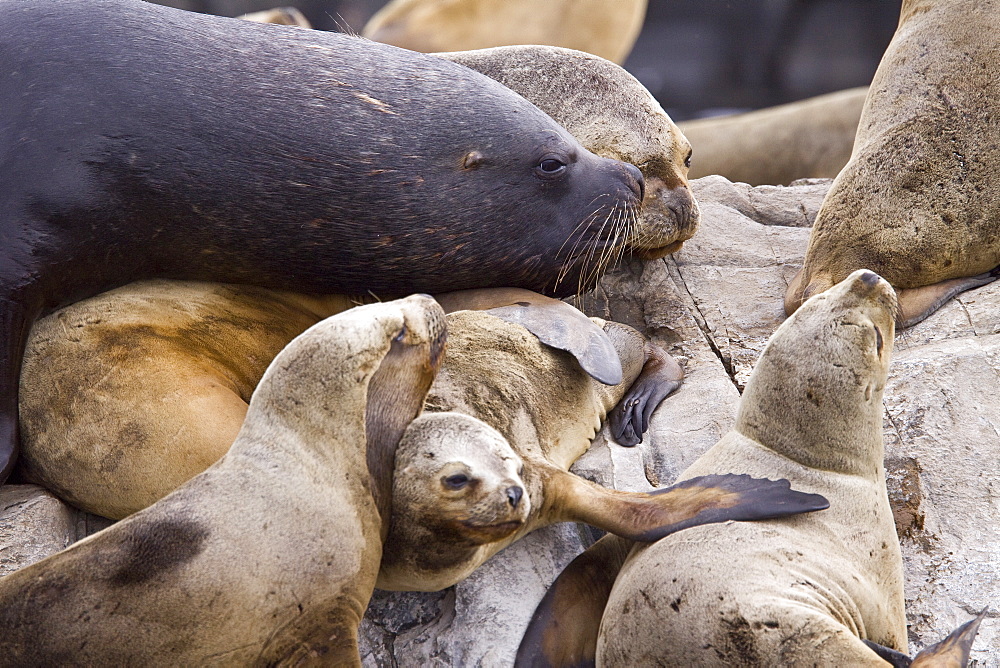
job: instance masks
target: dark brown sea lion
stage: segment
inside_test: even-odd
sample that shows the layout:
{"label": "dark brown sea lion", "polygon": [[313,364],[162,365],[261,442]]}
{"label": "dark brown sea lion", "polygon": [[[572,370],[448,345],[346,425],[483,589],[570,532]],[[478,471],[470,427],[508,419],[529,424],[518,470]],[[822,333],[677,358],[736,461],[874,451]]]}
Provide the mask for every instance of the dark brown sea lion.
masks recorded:
{"label": "dark brown sea lion", "polygon": [[997,101],[1000,97],[1000,3],[996,0],[904,0],[899,26],[881,61],[865,102],[851,159],[836,178],[821,207],[811,233],[802,269],[785,292],[785,311],[791,313],[810,296],[823,292],[860,267],[876,271],[893,285],[899,297],[899,325],[907,326],[923,319],[957,293],[992,281],[1000,261],[1000,180],[996,166],[1000,161],[1000,125],[997,121]]}
{"label": "dark brown sea lion", "polygon": [[44,3],[0,2],[0,104],[5,112],[0,134],[0,166],[9,175],[0,189],[0,479],[10,471],[17,445],[17,382],[26,338],[33,320],[49,309],[143,277],[171,277],[255,284],[310,292],[394,295],[508,284],[562,295],[597,280],[594,259],[618,253],[626,241],[613,235],[618,218],[633,217],[644,193],[641,173],[633,166],[593,155],[541,111],[497,82],[453,63],[352,37],[189,13],[136,0],[54,0]]}
{"label": "dark brown sea lion", "polygon": [[5,666],[91,665],[360,665],[356,631],[375,584],[388,522],[387,506],[395,449],[408,422],[419,413],[444,347],[445,323],[441,307],[424,295],[360,307],[322,321],[295,339],[269,366],[251,402],[244,427],[229,452],[216,464],[156,504],[48,558],[0,579],[0,655]]}

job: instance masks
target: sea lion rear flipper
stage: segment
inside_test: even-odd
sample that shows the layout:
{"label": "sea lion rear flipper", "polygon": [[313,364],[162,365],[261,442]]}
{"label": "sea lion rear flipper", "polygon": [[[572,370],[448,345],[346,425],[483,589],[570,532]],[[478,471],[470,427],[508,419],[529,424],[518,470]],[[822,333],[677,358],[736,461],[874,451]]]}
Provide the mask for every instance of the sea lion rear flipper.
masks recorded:
{"label": "sea lion rear flipper", "polygon": [[574,559],[555,580],[537,607],[519,646],[515,660],[516,668],[570,666],[582,668],[595,665],[597,638],[602,616],[616,577],[632,546],[632,542],[608,534]]}
{"label": "sea lion rear flipper", "polygon": [[875,643],[866,639],[862,639],[863,643],[881,658],[889,663],[894,668],[909,668],[913,660],[907,655],[893,649]]}
{"label": "sea lion rear flipper", "polygon": [[651,342],[647,342],[645,348],[647,356],[642,371],[622,398],[608,416],[610,430],[616,442],[623,446],[630,447],[642,442],[642,436],[648,428],[652,414],[662,401],[680,386],[684,376],[683,369],[671,356]]}
{"label": "sea lion rear flipper", "polygon": [[903,328],[908,327],[920,322],[942,306],[951,298],[959,293],[993,282],[1000,274],[1000,266],[991,271],[977,276],[953,279],[923,287],[897,290],[899,308],[897,316],[897,328]]}
{"label": "sea lion rear flipper", "polygon": [[458,291],[434,296],[448,312],[464,309],[483,310],[506,321],[523,326],[546,345],[572,353],[587,374],[604,384],[615,385],[622,381],[623,373],[620,359],[614,346],[603,328],[568,303],[526,290],[511,288]]}
{"label": "sea lion rear flipper", "polygon": [[914,668],[920,668],[949,667],[964,668],[968,663],[972,645],[982,621],[988,612],[988,608],[984,608],[978,616],[957,628],[943,640],[920,651],[914,658],[910,666]]}
{"label": "sea lion rear flipper", "polygon": [[696,477],[649,493],[619,491],[603,487],[560,469],[552,467],[546,485],[546,503],[556,512],[551,521],[580,521],[628,539],[644,542],[652,542],[677,531],[698,525],[730,521],[748,521],[779,518],[829,508],[829,502],[821,495],[791,490],[787,479],[773,480],[756,478],[743,474],[720,474]]}

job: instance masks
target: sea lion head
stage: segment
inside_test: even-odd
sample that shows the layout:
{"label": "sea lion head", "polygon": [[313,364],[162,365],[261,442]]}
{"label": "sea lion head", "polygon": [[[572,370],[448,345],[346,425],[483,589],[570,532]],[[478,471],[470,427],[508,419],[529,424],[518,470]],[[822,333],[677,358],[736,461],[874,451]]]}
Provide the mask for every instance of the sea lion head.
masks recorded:
{"label": "sea lion head", "polygon": [[643,174],[645,185],[641,210],[627,225],[618,226],[618,243],[613,245],[613,261],[628,253],[650,260],[674,252],[696,232],[701,214],[689,187],[687,175],[692,156],[691,145],[649,91],[627,71],[612,62],[584,52],[550,46],[520,45],[460,52],[434,54],[474,69],[503,84],[531,102],[565,128],[588,150],[602,157],[635,165]]}
{"label": "sea lion head", "polygon": [[450,538],[459,545],[479,545],[507,538],[523,526],[531,510],[531,502],[522,479],[522,461],[502,435],[481,420],[460,413],[439,412],[423,414],[408,426],[397,453],[393,490],[393,533],[402,522],[422,524],[440,538]]}
{"label": "sea lion head", "polygon": [[882,401],[895,330],[896,295],[889,283],[869,270],[858,270],[829,290],[811,298],[777,329],[760,357],[743,394],[735,430],[796,461],[815,468],[873,476],[882,457],[881,423]]}
{"label": "sea lion head", "polygon": [[531,499],[522,478],[522,460],[499,433],[481,420],[454,412],[424,413],[408,426],[396,454],[392,499],[392,520],[384,546],[377,587],[385,589],[435,591],[451,585],[469,575],[482,561],[480,553],[495,542],[512,539],[526,523],[531,510]]}

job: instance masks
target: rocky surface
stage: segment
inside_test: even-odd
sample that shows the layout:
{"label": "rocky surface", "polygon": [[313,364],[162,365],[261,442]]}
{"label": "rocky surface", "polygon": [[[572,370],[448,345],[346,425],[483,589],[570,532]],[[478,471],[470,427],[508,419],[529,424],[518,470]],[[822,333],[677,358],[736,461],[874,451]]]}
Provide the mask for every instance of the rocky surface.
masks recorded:
{"label": "rocky surface", "polygon": [[[683,362],[687,375],[683,387],[657,410],[649,433],[640,446],[628,450],[599,438],[573,469],[580,475],[620,489],[643,490],[668,484],[731,426],[743,386],[767,339],[783,319],[782,294],[800,265],[811,223],[830,182],[808,181],[785,187],[734,185],[719,176],[693,182],[703,213],[702,229],[679,253],[660,261],[631,264],[612,274],[579,304],[589,313],[628,323],[648,335]],[[976,666],[1000,667],[1000,338],[1000,282],[962,295],[926,321],[897,335],[886,394],[884,430],[889,487],[905,562],[907,607],[912,650],[938,640],[987,605],[994,609],[981,628],[973,656]],[[376,592],[361,629],[362,654],[366,666],[508,666],[537,601],[564,565],[595,538],[587,527],[565,524],[538,531],[495,556],[469,579],[441,593]],[[39,489],[25,486],[0,489],[0,574],[43,557],[102,525],[66,507]]]}

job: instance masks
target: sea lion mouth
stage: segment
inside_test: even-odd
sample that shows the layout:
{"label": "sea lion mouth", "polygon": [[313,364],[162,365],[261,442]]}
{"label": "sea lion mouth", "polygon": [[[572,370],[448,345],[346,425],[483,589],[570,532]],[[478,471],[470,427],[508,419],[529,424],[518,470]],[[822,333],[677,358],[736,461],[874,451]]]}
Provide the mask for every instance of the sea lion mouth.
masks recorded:
{"label": "sea lion mouth", "polygon": [[631,252],[633,256],[645,261],[660,259],[666,256],[674,253],[678,251],[682,248],[684,241],[677,241],[658,248],[634,248]]}
{"label": "sea lion mouth", "polygon": [[463,527],[477,537],[485,540],[482,542],[493,542],[508,537],[520,528],[524,524],[524,520],[516,520],[486,524],[477,523],[471,520],[466,520],[459,522]]}

